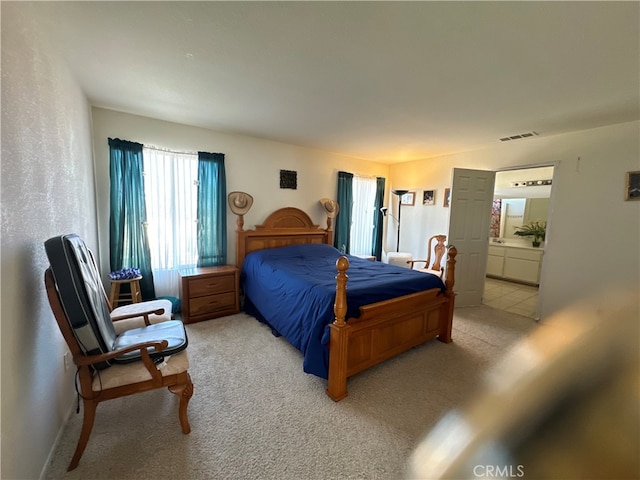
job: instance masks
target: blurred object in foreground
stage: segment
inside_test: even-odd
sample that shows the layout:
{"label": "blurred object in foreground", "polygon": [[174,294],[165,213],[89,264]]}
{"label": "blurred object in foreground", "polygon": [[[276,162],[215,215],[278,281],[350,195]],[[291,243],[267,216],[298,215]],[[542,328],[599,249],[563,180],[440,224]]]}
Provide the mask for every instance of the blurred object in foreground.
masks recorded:
{"label": "blurred object in foreground", "polygon": [[640,328],[639,288],[623,292],[616,290],[558,312],[525,339],[515,345],[489,372],[478,395],[464,408],[447,413],[417,447],[411,457],[407,472],[408,479],[485,479],[489,478],[572,479],[640,479],[640,365],[639,356]]}

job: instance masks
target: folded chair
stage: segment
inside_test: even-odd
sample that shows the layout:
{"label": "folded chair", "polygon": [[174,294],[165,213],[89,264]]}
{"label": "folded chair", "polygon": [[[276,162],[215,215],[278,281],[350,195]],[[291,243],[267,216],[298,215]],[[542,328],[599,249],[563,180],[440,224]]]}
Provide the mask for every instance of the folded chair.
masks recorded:
{"label": "folded chair", "polygon": [[[444,235],[434,235],[429,238],[427,248],[427,260],[421,260],[418,259],[406,261],[412,269],[434,274],[442,278],[444,271],[444,266],[440,265],[446,251],[445,242],[448,236]],[[425,264],[423,268],[418,268],[414,265],[417,263],[423,263]],[[433,263],[431,263],[432,253],[432,244],[435,239],[436,244],[433,248]]]}
{"label": "folded chair", "polygon": [[68,346],[78,370],[79,394],[83,402],[84,413],[82,429],[75,452],[68,467],[69,471],[76,468],[88,442],[94,422],[97,406],[100,402],[164,387],[179,397],[179,420],[184,434],[191,433],[187,413],[188,404],[193,392],[193,385],[188,371],[189,363],[186,349],[188,342],[184,325],[179,321],[168,321],[116,333],[99,275],[88,250],[80,238],[75,235],[66,235],[46,240],[45,249],[51,266],[45,271],[45,285],[50,305],[61,332]]}

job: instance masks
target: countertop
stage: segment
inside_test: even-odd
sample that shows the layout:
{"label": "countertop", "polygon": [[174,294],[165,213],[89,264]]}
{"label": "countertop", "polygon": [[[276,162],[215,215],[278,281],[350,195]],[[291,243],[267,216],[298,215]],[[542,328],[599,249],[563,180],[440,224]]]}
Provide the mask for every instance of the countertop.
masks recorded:
{"label": "countertop", "polygon": [[539,247],[534,247],[530,244],[528,245],[516,242],[512,242],[506,241],[503,243],[501,243],[490,241],[489,246],[501,247],[516,248],[523,249],[540,251],[544,251],[544,243]]}

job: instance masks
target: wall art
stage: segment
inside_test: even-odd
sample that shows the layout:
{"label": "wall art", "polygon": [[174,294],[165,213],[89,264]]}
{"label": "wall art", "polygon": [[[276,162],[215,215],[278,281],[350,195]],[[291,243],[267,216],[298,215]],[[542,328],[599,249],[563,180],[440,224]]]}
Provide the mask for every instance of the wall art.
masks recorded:
{"label": "wall art", "polygon": [[450,197],[451,189],[449,188],[445,188],[443,204],[443,207],[448,208],[450,205]]}
{"label": "wall art", "polygon": [[424,190],[423,193],[423,205],[435,205],[435,190]]}
{"label": "wall art", "polygon": [[626,181],[625,200],[632,200],[636,201],[640,200],[640,171],[626,172]]}
{"label": "wall art", "polygon": [[406,206],[413,206],[415,203],[415,192],[408,192],[401,196],[400,201],[401,205]]}
{"label": "wall art", "polygon": [[280,170],[280,189],[297,189],[297,172],[289,170]]}

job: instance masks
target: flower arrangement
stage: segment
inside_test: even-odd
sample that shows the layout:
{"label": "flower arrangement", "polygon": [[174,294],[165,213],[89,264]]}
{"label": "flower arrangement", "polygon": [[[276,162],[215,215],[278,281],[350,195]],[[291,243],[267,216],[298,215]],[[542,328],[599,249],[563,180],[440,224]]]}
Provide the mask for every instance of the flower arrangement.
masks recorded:
{"label": "flower arrangement", "polygon": [[125,268],[109,273],[109,278],[112,280],[119,280],[132,279],[141,276],[141,271],[137,268],[134,267],[130,268]]}
{"label": "flower arrangement", "polygon": [[533,244],[535,246],[540,246],[540,241],[544,241],[546,237],[546,228],[547,224],[546,221],[539,221],[539,220],[520,226],[515,226],[516,230],[515,235],[521,236],[525,236],[534,237]]}

